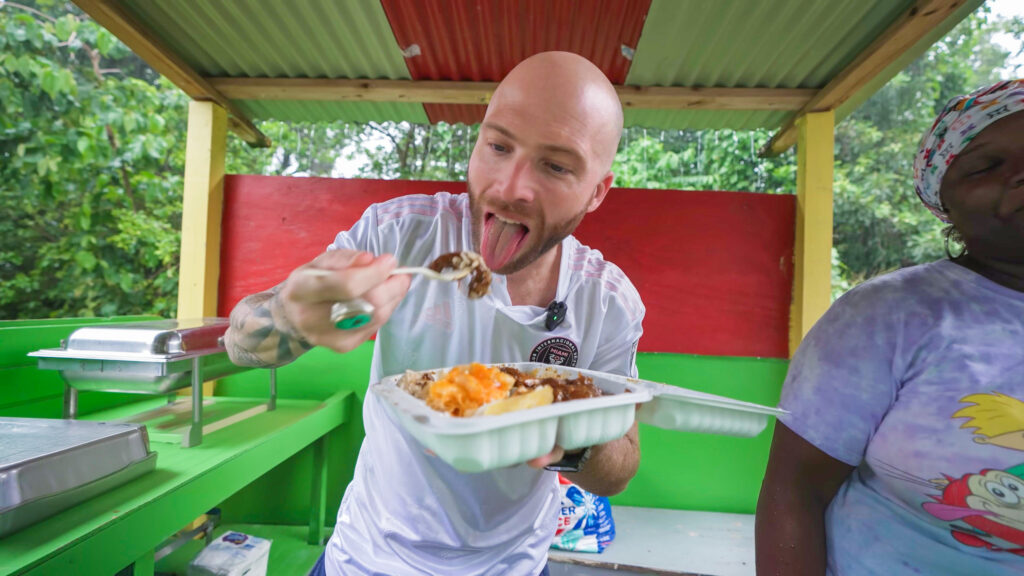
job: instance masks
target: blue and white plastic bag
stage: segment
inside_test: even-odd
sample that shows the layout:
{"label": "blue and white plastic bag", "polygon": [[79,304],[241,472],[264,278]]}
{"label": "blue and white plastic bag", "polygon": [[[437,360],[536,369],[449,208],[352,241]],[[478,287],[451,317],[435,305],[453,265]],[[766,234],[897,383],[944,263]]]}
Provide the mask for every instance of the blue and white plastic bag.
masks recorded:
{"label": "blue and white plastic bag", "polygon": [[608,498],[594,495],[559,475],[559,480],[561,495],[561,505],[556,533],[551,548],[577,552],[602,552],[615,537],[615,527]]}
{"label": "blue and white plastic bag", "polygon": [[237,532],[228,532],[207,545],[192,562],[187,569],[188,576],[266,576],[271,542],[272,541]]}

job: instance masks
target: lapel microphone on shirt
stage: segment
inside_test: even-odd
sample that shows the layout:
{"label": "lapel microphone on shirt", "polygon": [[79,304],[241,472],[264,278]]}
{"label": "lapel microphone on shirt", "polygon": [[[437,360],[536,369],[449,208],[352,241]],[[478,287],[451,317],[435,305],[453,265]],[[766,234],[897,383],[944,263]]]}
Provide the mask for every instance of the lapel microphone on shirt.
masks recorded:
{"label": "lapel microphone on shirt", "polygon": [[546,309],[547,313],[545,320],[545,326],[548,331],[552,331],[563,322],[567,311],[567,306],[564,302],[552,301]]}

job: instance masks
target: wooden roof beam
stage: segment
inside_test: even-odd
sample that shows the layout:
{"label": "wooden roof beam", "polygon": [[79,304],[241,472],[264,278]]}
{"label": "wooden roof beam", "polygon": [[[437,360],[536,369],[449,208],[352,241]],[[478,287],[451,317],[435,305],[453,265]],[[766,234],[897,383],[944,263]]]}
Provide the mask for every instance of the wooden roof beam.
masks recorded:
{"label": "wooden roof beam", "polygon": [[87,14],[117,37],[159,73],[167,78],[194,100],[215,102],[224,108],[231,117],[229,124],[230,129],[252,146],[269,147],[270,141],[229,99],[219,92],[176,54],[164,45],[159,39],[128,13],[114,0],[72,0]]}
{"label": "wooden roof beam", "polygon": [[[278,100],[394,102],[453,104],[487,104],[497,86],[496,82],[470,82],[398,80],[224,77],[207,79],[216,90],[232,100]],[[647,109],[758,110],[800,110],[817,91],[810,89],[741,88],[698,88],[643,86],[616,86],[624,108]]]}
{"label": "wooden roof beam", "polygon": [[833,111],[885,70],[888,65],[900,55],[909,50],[962,6],[965,0],[918,0],[892,24],[854,60],[797,112],[764,147],[760,153],[767,156],[776,156],[786,151],[796,143],[798,133],[795,120],[810,112]]}

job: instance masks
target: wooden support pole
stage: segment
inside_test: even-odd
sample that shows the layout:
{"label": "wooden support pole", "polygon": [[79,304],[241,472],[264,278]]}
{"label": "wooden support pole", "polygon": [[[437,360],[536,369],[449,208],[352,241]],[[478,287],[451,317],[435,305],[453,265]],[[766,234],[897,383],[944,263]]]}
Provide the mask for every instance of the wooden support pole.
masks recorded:
{"label": "wooden support pole", "polygon": [[227,118],[225,110],[215,103],[191,101],[189,107],[182,218],[178,305],[178,319],[217,316],[217,292],[219,276],[220,232],[223,203]]}
{"label": "wooden support pole", "polygon": [[153,551],[147,551],[138,559],[133,563],[131,572],[133,576],[154,576],[155,570],[155,557]]}
{"label": "wooden support pole", "polygon": [[[191,101],[189,107],[182,217],[178,296],[178,319],[193,319],[216,316],[220,261],[220,235],[223,201],[227,123],[227,112],[215,102]],[[212,382],[203,385],[204,396],[212,394]]]}
{"label": "wooden support pole", "polygon": [[831,260],[833,221],[834,112],[829,111],[808,114],[797,120],[798,133],[797,154],[798,158],[797,179],[797,209],[794,257],[794,281],[790,328],[790,356],[794,353],[805,335],[827,309],[831,300]]}
{"label": "wooden support pole", "polygon": [[325,534],[326,506],[327,468],[326,462],[328,445],[328,435],[324,435],[313,443],[313,455],[311,489],[310,493],[309,528],[307,543],[316,546],[322,545]]}

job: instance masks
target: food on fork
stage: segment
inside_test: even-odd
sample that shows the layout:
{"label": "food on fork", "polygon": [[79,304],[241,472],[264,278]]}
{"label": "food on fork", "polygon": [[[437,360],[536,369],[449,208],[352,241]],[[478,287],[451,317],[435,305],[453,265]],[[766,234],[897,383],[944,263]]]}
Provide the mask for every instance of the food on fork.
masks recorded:
{"label": "food on fork", "polygon": [[446,269],[461,270],[470,270],[471,275],[468,287],[468,296],[472,299],[480,298],[488,293],[491,281],[491,273],[479,254],[469,251],[462,251],[443,254],[434,260],[428,267],[439,273]]}

